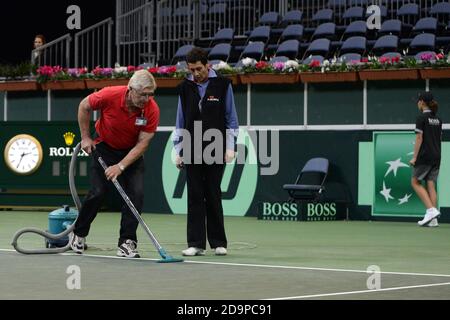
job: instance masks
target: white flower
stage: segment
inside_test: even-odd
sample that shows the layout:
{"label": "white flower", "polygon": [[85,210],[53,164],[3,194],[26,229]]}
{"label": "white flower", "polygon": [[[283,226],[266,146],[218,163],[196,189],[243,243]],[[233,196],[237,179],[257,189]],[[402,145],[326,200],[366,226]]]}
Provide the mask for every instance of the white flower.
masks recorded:
{"label": "white flower", "polygon": [[257,62],[256,61],[255,59],[247,57],[248,58],[244,58],[242,61],[243,66],[247,67],[251,66],[255,66]]}
{"label": "white flower", "polygon": [[299,66],[298,62],[294,60],[289,60],[285,62],[284,70],[289,69],[297,69]]}
{"label": "white flower", "polygon": [[127,73],[128,71],[127,67],[122,67],[119,65],[117,63],[114,69],[114,73],[118,73],[116,74],[123,73]]}
{"label": "white flower", "polygon": [[222,61],[221,61],[216,64],[212,65],[212,68],[215,70],[232,69],[231,68],[226,62]]}
{"label": "white flower", "polygon": [[324,64],[322,65],[326,67],[330,65],[330,61],[328,60],[324,60],[322,64]]}

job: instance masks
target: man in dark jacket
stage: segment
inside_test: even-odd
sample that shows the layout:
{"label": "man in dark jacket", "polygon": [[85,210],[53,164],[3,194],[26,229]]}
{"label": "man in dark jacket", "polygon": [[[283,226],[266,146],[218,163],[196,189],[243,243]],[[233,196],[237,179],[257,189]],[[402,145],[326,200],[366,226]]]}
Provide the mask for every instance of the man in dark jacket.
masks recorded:
{"label": "man in dark jacket", "polygon": [[[206,52],[199,48],[194,48],[187,56],[187,62],[191,75],[179,85],[179,99],[174,142],[177,155],[176,164],[179,169],[186,167],[188,195],[187,236],[188,248],[181,253],[186,256],[204,255],[206,248],[206,238],[216,255],[227,255],[227,240],[225,232],[221,194],[221,181],[226,163],[233,161],[235,154],[235,145],[238,132],[238,122],[231,83],[228,79],[218,76],[209,66]],[[208,138],[210,135],[215,137],[212,142],[215,147],[213,153],[207,154],[211,148],[202,140],[213,140]],[[186,139],[182,136],[181,131],[186,132],[191,139]]]}

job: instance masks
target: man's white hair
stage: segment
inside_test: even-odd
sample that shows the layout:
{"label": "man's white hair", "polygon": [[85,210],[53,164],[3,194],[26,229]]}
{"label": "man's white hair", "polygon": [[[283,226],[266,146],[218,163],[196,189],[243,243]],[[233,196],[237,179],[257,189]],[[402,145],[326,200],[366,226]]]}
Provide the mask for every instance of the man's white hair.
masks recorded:
{"label": "man's white hair", "polygon": [[152,74],[146,70],[142,69],[144,70],[139,70],[134,73],[129,82],[128,87],[137,90],[143,90],[143,89],[148,87],[154,90],[156,90],[156,82]]}

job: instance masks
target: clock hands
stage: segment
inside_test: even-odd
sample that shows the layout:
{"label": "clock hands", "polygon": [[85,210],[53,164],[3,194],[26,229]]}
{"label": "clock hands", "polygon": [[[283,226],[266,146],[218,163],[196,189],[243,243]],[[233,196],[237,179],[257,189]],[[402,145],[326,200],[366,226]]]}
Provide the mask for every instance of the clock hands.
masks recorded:
{"label": "clock hands", "polygon": [[21,163],[21,162],[26,155],[30,155],[32,153],[24,153],[26,152],[22,153],[20,160],[17,166],[17,170],[18,169]]}

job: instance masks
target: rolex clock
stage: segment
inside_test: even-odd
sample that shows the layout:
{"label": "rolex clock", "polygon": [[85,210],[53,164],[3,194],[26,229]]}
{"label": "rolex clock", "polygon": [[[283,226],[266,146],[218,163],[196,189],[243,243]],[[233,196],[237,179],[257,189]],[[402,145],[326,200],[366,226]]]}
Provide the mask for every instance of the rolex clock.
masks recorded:
{"label": "rolex clock", "polygon": [[36,171],[41,165],[43,158],[43,150],[39,141],[31,135],[25,134],[19,134],[10,139],[5,148],[4,153],[4,157],[7,167],[16,174],[23,175],[30,175]]}

